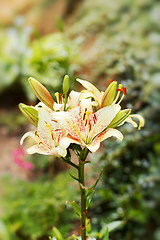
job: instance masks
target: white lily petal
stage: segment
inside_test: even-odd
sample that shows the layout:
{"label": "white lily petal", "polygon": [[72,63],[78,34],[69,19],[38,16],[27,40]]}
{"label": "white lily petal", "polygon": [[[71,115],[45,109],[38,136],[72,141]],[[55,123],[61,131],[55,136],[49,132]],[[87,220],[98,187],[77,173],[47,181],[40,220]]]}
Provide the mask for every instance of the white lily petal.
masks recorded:
{"label": "white lily petal", "polygon": [[127,117],[123,123],[126,122],[131,123],[133,126],[134,127],[136,128],[138,126],[136,122],[132,120],[133,119],[129,116],[130,117]]}
{"label": "white lily petal", "polygon": [[85,88],[93,93],[98,99],[101,98],[101,93],[100,92],[94,85],[87,81],[79,79],[76,79],[78,82],[82,84]]}
{"label": "white lily petal", "polygon": [[121,108],[120,105],[116,104],[115,105],[111,105],[103,108],[99,110],[95,113],[97,121],[93,129],[92,130],[93,137],[94,137],[101,132],[106,128],[107,128],[107,127],[114,118],[118,112],[119,112]]}
{"label": "white lily petal", "polygon": [[54,101],[53,109],[56,111],[64,110],[64,103],[60,104],[59,104],[55,102]]}
{"label": "white lily petal", "polygon": [[20,145],[22,145],[25,139],[30,136],[31,137],[36,141],[36,137],[34,132],[30,131],[30,132],[25,133],[22,137],[20,141]]}
{"label": "white lily petal", "polygon": [[57,112],[53,113],[53,117],[65,128],[72,137],[74,139],[75,139],[76,141],[81,139],[80,138],[81,133],[85,132],[85,128],[82,124],[82,120],[83,121],[78,115],[79,111],[79,107],[74,109],[69,112]]}
{"label": "white lily petal", "polygon": [[49,149],[43,146],[44,147],[41,147],[37,145],[34,145],[32,146],[27,149],[27,153],[30,154],[39,153],[40,154],[47,155],[51,155],[51,153]]}
{"label": "white lily petal", "polygon": [[108,138],[113,136],[114,137],[115,137],[121,141],[123,140],[123,136],[121,132],[119,130],[115,129],[108,129],[102,133],[98,136],[100,139],[100,141],[102,141]]}
{"label": "white lily petal", "polygon": [[87,108],[88,113],[89,112],[92,113],[92,105],[91,98],[87,99],[85,99],[81,100],[80,105],[81,109],[80,107],[81,114],[82,116],[85,112]]}
{"label": "white lily petal", "polygon": [[73,143],[72,139],[67,137],[64,137],[60,139],[59,143],[59,147],[64,148],[68,148],[71,143]]}
{"label": "white lily petal", "polygon": [[61,147],[59,145],[56,149],[59,155],[63,157],[65,157],[67,154],[67,150],[63,148],[59,148]]}
{"label": "white lily petal", "polygon": [[72,90],[69,95],[67,103],[68,105],[71,109],[77,107],[78,107],[79,103],[79,100],[81,93],[77,92]]}
{"label": "white lily petal", "polygon": [[128,116],[130,117],[127,118],[127,122],[133,123],[132,124],[132,125],[137,127],[137,123],[134,123],[136,122],[132,120],[132,116],[134,118],[136,118],[140,121],[139,122],[138,130],[142,129],[140,128],[144,126],[145,122],[144,118],[140,115],[138,114],[132,114]]}
{"label": "white lily petal", "polygon": [[54,142],[52,138],[52,133],[51,128],[50,126],[52,122],[51,121],[51,116],[45,108],[41,108],[39,111],[39,114],[38,131],[40,137],[46,145],[50,148],[55,147]]}
{"label": "white lily petal", "polygon": [[91,92],[87,90],[84,90],[81,92],[80,99],[81,100],[88,98],[94,98],[96,102],[97,102],[100,107],[101,103],[101,99],[99,99],[96,95]]}
{"label": "white lily petal", "polygon": [[101,139],[97,138],[93,140],[91,144],[85,146],[92,152],[95,152],[99,149],[100,145],[100,140]]}

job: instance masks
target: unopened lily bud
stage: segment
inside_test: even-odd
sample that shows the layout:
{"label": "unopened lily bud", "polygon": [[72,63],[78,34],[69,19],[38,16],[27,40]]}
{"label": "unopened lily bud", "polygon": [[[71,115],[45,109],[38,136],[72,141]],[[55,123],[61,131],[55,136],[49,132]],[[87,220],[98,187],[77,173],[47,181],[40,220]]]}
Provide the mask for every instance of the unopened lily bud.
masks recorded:
{"label": "unopened lily bud", "polygon": [[117,82],[115,81],[113,81],[108,87],[104,93],[103,98],[102,96],[102,101],[101,106],[102,108],[108,106],[112,104],[115,98],[117,87]]}
{"label": "unopened lily bud", "polygon": [[130,115],[131,111],[130,109],[127,109],[119,111],[115,117],[109,125],[108,128],[114,128],[118,126],[122,123],[123,123],[126,118]]}
{"label": "unopened lily bud", "polygon": [[63,82],[63,93],[66,94],[68,93],[70,86],[70,79],[68,75],[65,75]]}
{"label": "unopened lily bud", "polygon": [[37,98],[47,106],[52,109],[53,109],[53,106],[54,102],[49,92],[41,83],[34,79],[34,78],[31,77],[27,80],[29,80],[29,83]]}
{"label": "unopened lily bud", "polygon": [[38,111],[34,108],[32,106],[28,106],[22,103],[20,103],[19,106],[19,108],[23,114],[33,125],[37,127],[38,121]]}

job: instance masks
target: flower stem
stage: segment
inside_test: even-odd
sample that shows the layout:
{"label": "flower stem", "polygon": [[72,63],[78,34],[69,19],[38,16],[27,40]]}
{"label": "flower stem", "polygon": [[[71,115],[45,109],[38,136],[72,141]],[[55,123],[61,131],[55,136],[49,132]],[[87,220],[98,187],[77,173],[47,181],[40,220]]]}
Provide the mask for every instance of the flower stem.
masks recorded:
{"label": "flower stem", "polygon": [[88,154],[88,150],[86,147],[81,153],[80,159],[79,162],[79,178],[80,182],[79,187],[80,185],[81,202],[81,238],[82,240],[86,240],[86,204],[85,187],[84,170],[84,161],[85,161]]}

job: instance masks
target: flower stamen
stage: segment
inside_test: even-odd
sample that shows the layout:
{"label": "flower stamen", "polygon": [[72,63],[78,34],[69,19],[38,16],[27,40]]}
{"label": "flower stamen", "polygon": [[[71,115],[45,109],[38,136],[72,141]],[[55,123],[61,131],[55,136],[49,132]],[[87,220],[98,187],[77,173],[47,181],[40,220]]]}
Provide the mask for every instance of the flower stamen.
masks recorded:
{"label": "flower stamen", "polygon": [[117,90],[118,92],[116,97],[114,101],[113,102],[114,105],[117,101],[120,95],[120,93],[122,90],[123,85],[121,84],[119,84],[119,88]]}
{"label": "flower stamen", "polygon": [[59,101],[61,104],[64,94],[61,94],[60,97]]}
{"label": "flower stamen", "polygon": [[57,103],[59,104],[60,103],[59,96],[59,92],[57,92],[54,94],[56,97]]}

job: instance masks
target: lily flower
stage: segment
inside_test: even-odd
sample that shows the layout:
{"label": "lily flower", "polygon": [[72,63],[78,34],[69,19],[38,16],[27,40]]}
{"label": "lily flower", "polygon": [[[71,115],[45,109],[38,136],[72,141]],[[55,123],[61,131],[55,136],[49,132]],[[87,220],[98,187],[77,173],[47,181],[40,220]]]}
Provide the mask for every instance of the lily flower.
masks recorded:
{"label": "lily flower", "polygon": [[46,155],[53,155],[65,157],[67,153],[67,149],[71,142],[72,142],[71,139],[66,136],[67,134],[65,130],[61,128],[59,124],[53,119],[52,118],[50,114],[47,110],[47,109],[43,107],[39,109],[38,114],[38,124],[37,129],[36,131],[32,131],[25,133],[20,142],[21,146],[22,145],[25,138],[30,137],[34,140],[34,141],[33,145],[28,148],[27,151],[29,154],[38,153]]}
{"label": "lily flower", "polygon": [[80,102],[80,106],[70,110],[71,111],[65,112],[64,111],[58,112],[53,112],[53,116],[62,127],[67,130],[69,138],[76,143],[86,147],[92,152],[95,152],[100,146],[100,142],[112,136],[116,137],[120,140],[122,140],[123,136],[120,131],[111,128],[107,130],[107,127],[110,123],[115,117],[116,115],[120,110],[120,106],[116,104],[115,105],[111,105],[103,108],[94,113],[93,111],[91,99],[84,99]]}
{"label": "lily flower", "polygon": [[[95,100],[98,104],[100,108],[111,105],[120,105],[127,92],[127,89],[121,84],[120,83],[117,90],[117,82],[110,79],[111,82],[105,92],[100,91],[93,85],[87,81],[86,81],[78,79],[76,80],[83,85],[87,90],[82,91],[80,98],[80,99],[91,98],[91,97],[95,99]],[[130,109],[126,109],[121,111],[117,114],[117,116],[113,120],[109,126],[110,127],[117,127],[121,125],[125,122],[127,122],[131,123],[134,127],[138,127],[138,131],[139,130],[144,126],[145,122],[144,118],[138,114],[131,114],[130,116],[131,111]],[[137,124],[132,118],[137,118],[139,121],[139,127]],[[117,95],[116,93],[117,91]],[[122,92],[122,96],[121,94]]]}
{"label": "lily flower", "polygon": [[[79,106],[80,101],[80,97],[81,93],[79,92],[75,92],[77,91],[72,90],[68,96],[66,107],[66,109],[70,110],[71,109]],[[53,109],[55,111],[63,111],[64,109],[64,105],[63,96],[60,97],[59,93],[58,92],[56,93],[55,94],[57,101],[57,102],[58,103],[54,102]]]}

